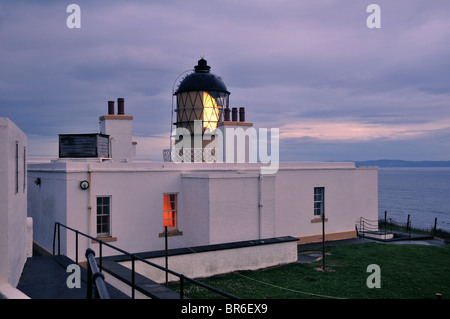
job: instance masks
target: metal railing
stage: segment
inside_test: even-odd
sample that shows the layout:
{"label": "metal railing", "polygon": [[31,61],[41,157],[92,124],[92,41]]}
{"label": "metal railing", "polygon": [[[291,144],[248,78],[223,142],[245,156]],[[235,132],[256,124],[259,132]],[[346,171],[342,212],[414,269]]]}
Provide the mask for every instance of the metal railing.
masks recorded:
{"label": "metal railing", "polygon": [[359,228],[357,228],[358,234],[361,234],[363,238],[365,234],[367,232],[378,232],[379,230],[378,224],[378,220],[370,220],[363,217],[360,217],[359,222]]}
{"label": "metal railing", "polygon": [[104,278],[105,278],[102,272],[100,272],[95,259],[95,253],[90,247],[86,251],[85,255],[87,259],[88,280],[87,281],[87,298],[92,300],[92,289],[95,285],[95,299],[110,299],[108,291],[105,284]]}
{"label": "metal railing", "polygon": [[179,149],[173,148],[175,149],[163,149],[163,162],[174,162],[178,163],[185,162],[205,162],[210,163],[217,162],[218,158],[217,154],[217,150],[214,148],[177,148]]}
{"label": "metal railing", "polygon": [[387,212],[384,213],[384,219],[374,220],[369,220],[361,216],[356,226],[356,229],[358,236],[364,237],[366,233],[376,233],[385,235],[389,233],[389,234],[393,234],[395,229],[396,236],[411,237],[411,221],[409,213],[405,226],[393,221],[392,218],[387,218]]}
{"label": "metal railing", "polygon": [[76,236],[75,241],[75,257],[77,265],[78,263],[78,239],[79,235],[95,241],[99,243],[99,271],[102,272],[102,246],[104,245],[130,257],[131,261],[131,269],[132,273],[131,280],[132,295],[131,298],[135,300],[135,292],[136,288],[135,279],[135,262],[140,261],[146,264],[171,274],[179,278],[180,286],[180,299],[184,299],[184,282],[187,281],[193,284],[204,288],[218,294],[231,299],[239,299],[239,298],[230,294],[205,284],[169,269],[153,263],[135,254],[128,252],[103,241],[97,238],[90,236],[72,228],[58,222],[55,222],[53,240],[53,255],[55,255],[55,244],[58,243],[58,257],[60,254],[60,236],[61,238],[60,230],[61,226],[66,229],[75,232]]}

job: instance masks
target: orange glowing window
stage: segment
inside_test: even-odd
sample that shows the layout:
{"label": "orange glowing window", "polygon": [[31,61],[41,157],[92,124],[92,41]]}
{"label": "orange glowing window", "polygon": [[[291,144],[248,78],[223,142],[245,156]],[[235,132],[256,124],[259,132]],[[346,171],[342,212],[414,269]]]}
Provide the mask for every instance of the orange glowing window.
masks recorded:
{"label": "orange glowing window", "polygon": [[177,194],[164,194],[164,226],[166,226],[170,229],[173,229],[177,227]]}

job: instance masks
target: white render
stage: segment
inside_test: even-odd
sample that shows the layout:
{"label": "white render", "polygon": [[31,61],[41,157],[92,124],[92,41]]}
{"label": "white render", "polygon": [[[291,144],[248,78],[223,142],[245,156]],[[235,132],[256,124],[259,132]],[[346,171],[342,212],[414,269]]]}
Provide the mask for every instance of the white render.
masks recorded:
{"label": "white render", "polygon": [[110,152],[113,154],[112,159],[115,161],[123,161],[125,162],[131,160],[135,152],[134,147],[132,141],[132,121],[133,117],[129,115],[105,115],[100,118],[100,133],[105,134],[110,136]]}
{"label": "white render", "polygon": [[[34,223],[34,239],[36,243],[51,251],[52,246],[54,221],[58,221],[91,236],[96,237],[96,196],[109,195],[112,200],[111,215],[112,237],[117,238],[113,245],[130,252],[154,251],[164,249],[163,226],[163,193],[178,193],[178,228],[183,234],[169,237],[169,248],[177,248],[285,236],[301,237],[319,235],[323,232],[321,223],[313,223],[313,188],[317,186],[326,188],[326,234],[354,231],[356,222],[362,217],[369,219],[377,219],[377,169],[372,167],[355,167],[354,163],[281,163],[278,172],[272,175],[260,175],[261,163],[228,164],[224,163],[170,163],[140,162],[118,163],[96,159],[82,161],[61,159],[50,163],[28,164],[29,203]],[[62,241],[62,252],[73,258],[75,246],[74,233],[69,233],[67,242]],[[89,247],[97,249],[98,244],[79,237],[79,258],[84,257],[84,250]],[[91,186],[86,190],[79,188],[82,180],[88,180]],[[104,247],[103,255],[113,255],[118,253]],[[34,183],[39,177],[40,185]]]}
{"label": "white render", "polygon": [[[26,173],[26,159],[27,137],[9,118],[0,118],[0,227],[0,286],[10,288],[6,289],[10,292],[17,286],[23,268],[27,258],[31,255],[30,247],[31,233],[27,231],[27,227],[31,222],[27,217],[27,196]],[[4,295],[10,295],[10,293],[4,293]]]}
{"label": "white render", "polygon": [[[356,236],[355,225],[361,217],[372,220],[378,219],[377,167],[355,167],[354,163],[322,162],[279,163],[278,171],[269,175],[265,169],[273,163],[200,163],[154,162],[136,159],[132,141],[132,116],[109,114],[100,117],[100,131],[110,138],[110,158],[60,158],[55,160],[31,161],[28,165],[28,198],[29,216],[33,217],[34,243],[52,252],[55,222],[59,222],[92,237],[97,237],[97,196],[109,196],[111,201],[110,212],[111,234],[103,240],[131,253],[161,250],[165,248],[163,211],[163,195],[169,193],[177,193],[177,229],[171,232],[168,241],[168,248],[181,248],[287,236],[298,237],[300,243],[320,240],[322,235],[322,224],[314,214],[314,187],[325,187],[326,239]],[[61,253],[75,260],[75,234],[62,229]],[[98,253],[98,243],[87,238],[79,237],[78,259],[83,261],[85,249],[91,248]],[[117,251],[104,246],[103,255],[117,255]],[[81,181],[88,181],[89,187],[82,190]]]}
{"label": "white render", "polygon": [[[253,270],[296,262],[298,258],[297,245],[295,241],[281,243],[244,247],[232,249],[218,250],[189,254],[185,254],[170,256],[168,260],[168,268],[176,272],[192,278],[209,277],[215,275],[228,273],[239,270]],[[137,262],[135,266],[137,272],[150,279],[161,284],[165,282],[165,272],[142,262]],[[165,257],[158,257],[145,259],[160,266],[165,267]],[[131,261],[124,261],[118,263],[130,269],[132,265]],[[180,279],[176,276],[169,274],[168,281],[176,281]]]}

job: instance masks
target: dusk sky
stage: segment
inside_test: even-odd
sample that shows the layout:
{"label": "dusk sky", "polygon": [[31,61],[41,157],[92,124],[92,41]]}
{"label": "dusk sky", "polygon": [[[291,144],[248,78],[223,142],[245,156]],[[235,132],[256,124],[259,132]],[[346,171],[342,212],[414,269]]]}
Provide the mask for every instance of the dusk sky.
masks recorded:
{"label": "dusk sky", "polygon": [[[138,143],[137,155],[161,162],[163,148],[168,148],[171,127],[172,93],[181,79],[179,75],[195,66],[203,56],[211,67],[211,72],[222,77],[230,93],[230,107],[246,107],[246,118],[257,128],[280,128],[280,161],[324,161],[386,159],[421,160],[450,160],[450,0],[311,0],[131,1],[53,0],[39,1],[1,0],[0,8],[0,116],[9,118],[28,135],[28,156],[58,156],[58,133],[99,133],[98,117],[107,113],[107,101],[125,97],[125,112],[134,116],[133,135]],[[81,7],[81,28],[68,28],[65,21],[71,13],[65,11],[71,2]],[[381,8],[381,28],[369,28],[366,21],[371,13],[365,11],[372,2]]]}

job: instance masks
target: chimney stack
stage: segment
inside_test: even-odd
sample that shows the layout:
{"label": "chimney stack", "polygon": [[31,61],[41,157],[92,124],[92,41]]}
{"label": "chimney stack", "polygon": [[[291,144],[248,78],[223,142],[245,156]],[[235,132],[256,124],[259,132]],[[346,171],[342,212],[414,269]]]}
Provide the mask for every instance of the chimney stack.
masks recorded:
{"label": "chimney stack", "polygon": [[114,101],[108,101],[108,115],[114,115]]}
{"label": "chimney stack", "polygon": [[124,98],[118,98],[118,115],[123,115],[125,114],[124,105]]}

